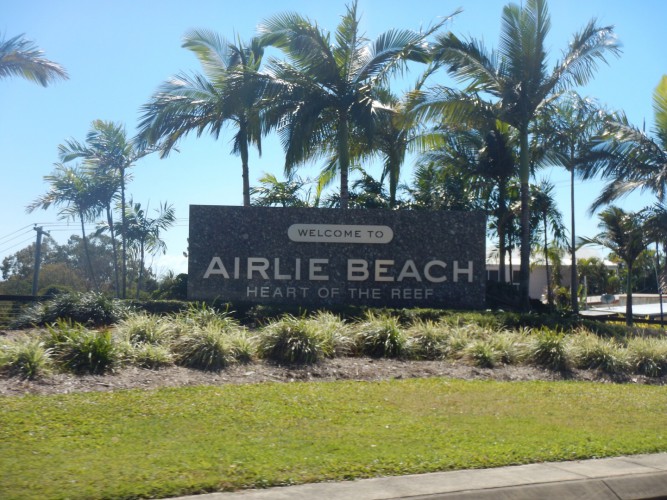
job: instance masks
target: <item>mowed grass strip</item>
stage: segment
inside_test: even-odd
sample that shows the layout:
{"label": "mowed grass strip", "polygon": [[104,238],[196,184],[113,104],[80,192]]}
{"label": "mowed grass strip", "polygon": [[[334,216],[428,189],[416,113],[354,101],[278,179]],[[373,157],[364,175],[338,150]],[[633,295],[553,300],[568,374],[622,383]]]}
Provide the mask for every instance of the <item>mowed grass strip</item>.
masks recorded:
{"label": "mowed grass strip", "polygon": [[340,382],[244,385],[217,387],[194,387],[46,396],[4,397],[0,401],[0,499],[103,498],[112,499],[162,497],[212,491],[469,468],[667,451],[667,396],[664,387],[563,382],[509,382],[416,379],[381,382]]}

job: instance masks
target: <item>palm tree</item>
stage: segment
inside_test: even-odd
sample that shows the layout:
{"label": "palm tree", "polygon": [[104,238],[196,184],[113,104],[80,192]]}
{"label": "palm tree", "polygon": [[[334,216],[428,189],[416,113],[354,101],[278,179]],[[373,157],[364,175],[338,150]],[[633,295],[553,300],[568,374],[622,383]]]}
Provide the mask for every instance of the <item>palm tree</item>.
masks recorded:
{"label": "palm tree", "polygon": [[416,166],[411,184],[405,187],[412,200],[406,204],[413,209],[442,210],[464,211],[479,210],[483,209],[478,193],[467,179],[460,175],[459,170],[450,165],[444,165],[437,163],[429,163],[422,161]]}
{"label": "palm tree", "polygon": [[517,173],[516,142],[516,135],[511,127],[495,119],[488,106],[478,102],[477,107],[478,114],[470,119],[465,127],[443,125],[439,131],[442,138],[440,147],[433,149],[435,142],[431,139],[431,150],[422,154],[419,161],[444,165],[456,171],[450,174],[460,176],[476,192],[478,197],[485,201],[487,213],[493,213],[498,237],[500,281],[505,281],[506,272],[505,265],[507,244],[506,239],[508,225],[511,218],[509,214],[509,193],[511,182]]}
{"label": "palm tree", "polygon": [[390,30],[371,42],[359,32],[359,18],[356,0],[354,0],[342,18],[333,38],[308,19],[294,13],[278,15],[266,21],[260,28],[260,35],[263,45],[276,47],[284,53],[288,60],[273,59],[268,63],[272,77],[266,96],[266,124],[272,127],[277,127],[286,153],[285,169],[288,174],[296,166],[310,159],[326,156],[335,156],[340,179],[340,208],[348,208],[348,178],[350,163],[351,136],[360,143],[370,144],[380,118],[390,110],[376,99],[375,91],[384,85],[395,71],[404,68],[408,61],[427,62],[429,55],[425,39],[440,28],[445,21],[424,32],[404,30]]}
{"label": "palm tree", "polygon": [[[551,225],[551,232],[556,243],[562,243],[565,239],[565,230],[562,219],[562,215],[557,206],[554,196],[554,185],[547,180],[542,180],[540,184],[531,186],[531,212],[534,216],[535,221],[542,224],[542,230],[544,241],[543,247],[546,271],[547,287],[547,300],[550,307],[553,307],[553,291],[551,283],[551,278],[549,266],[549,251],[551,247],[548,240],[549,232],[549,225]],[[536,222],[533,227],[537,234],[538,225]]]}
{"label": "palm tree", "polygon": [[14,76],[19,76],[31,81],[38,83],[45,87],[50,83],[59,79],[69,79],[65,69],[58,64],[43,57],[43,52],[31,41],[25,39],[23,34],[7,39],[0,39],[0,78],[4,78]]}
{"label": "palm tree", "polygon": [[[490,95],[495,101],[497,117],[517,129],[519,136],[519,174],[521,185],[521,275],[520,292],[523,308],[529,309],[530,217],[530,193],[529,184],[530,170],[529,131],[539,109],[566,88],[587,83],[592,76],[599,62],[606,62],[607,53],[617,55],[620,51],[611,26],[599,27],[593,19],[572,40],[562,59],[556,63],[551,73],[547,73],[546,39],[551,25],[546,0],[528,0],[520,5],[512,3],[505,7],[502,14],[500,44],[497,51],[487,52],[482,43],[476,40],[464,41],[450,33],[439,37],[435,52],[437,60],[445,64],[452,75],[462,82],[469,82],[464,92],[450,91],[443,93],[447,111],[455,121],[475,110],[469,106],[460,106],[482,93]],[[443,110],[443,99],[439,109]]]}
{"label": "palm tree", "polygon": [[585,179],[597,175],[610,180],[589,210],[593,211],[601,206],[622,197],[635,189],[647,190],[653,192],[660,203],[664,202],[667,194],[667,75],[664,75],[653,93],[653,106],[655,118],[653,137],[629,123],[624,113],[611,120],[601,135],[594,140],[594,148],[585,175]]}
{"label": "palm tree", "polygon": [[607,114],[594,100],[584,98],[573,92],[568,92],[557,101],[552,109],[542,113],[539,126],[547,140],[548,153],[554,163],[562,166],[570,173],[571,243],[570,247],[571,259],[571,307],[574,314],[578,314],[578,280],[576,250],[575,215],[575,177],[583,172],[586,160],[589,156],[592,137],[599,133]]}
{"label": "palm tree", "polygon": [[660,268],[659,255],[659,245],[662,245],[664,256],[667,250],[667,206],[662,203],[657,203],[652,206],[644,210],[642,215],[644,220],[644,229],[648,243],[653,242],[656,244],[656,268],[659,275],[658,282],[660,293],[667,288],[667,266]]}
{"label": "palm tree", "polygon": [[39,208],[46,210],[52,205],[56,207],[62,206],[59,212],[59,218],[64,220],[79,219],[81,226],[82,236],[90,278],[96,290],[97,284],[91,261],[89,247],[84,224],[98,215],[100,210],[89,175],[79,167],[69,167],[56,163],[54,172],[43,179],[51,185],[47,193],[39,197],[27,207],[26,211],[30,213]]}
{"label": "palm tree", "polygon": [[[83,144],[71,138],[59,147],[59,154],[61,161],[68,162],[78,159],[82,159],[85,166],[95,172],[96,178],[105,182],[111,182],[115,179],[120,190],[120,206],[124,208],[126,197],[126,183],[129,177],[128,171],[135,163],[139,159],[153,152],[154,148],[143,146],[129,139],[123,125],[108,121],[94,120]],[[122,279],[121,294],[122,298],[126,298],[127,281],[127,237],[125,212],[121,209],[121,271]],[[110,201],[107,190],[105,201]],[[113,246],[115,241],[112,233]]]}
{"label": "palm tree", "polygon": [[142,107],[143,114],[139,127],[138,141],[143,145],[154,145],[163,140],[161,157],[167,156],[181,138],[194,130],[199,138],[206,130],[217,140],[224,125],[231,122],[236,128],[233,140],[232,153],[241,155],[244,206],[250,206],[249,147],[256,146],[261,155],[262,130],[258,100],[260,95],[258,72],[262,61],[263,49],[254,38],[247,46],[239,40],[235,45],[211,31],[194,30],[186,34],[182,47],[192,50],[202,66],[203,74],[192,75],[179,74],[160,86],[149,102]]}
{"label": "palm tree", "polygon": [[126,215],[128,234],[131,249],[139,256],[139,270],[136,294],[136,298],[138,298],[142,285],[146,251],[154,255],[160,252],[166,252],[166,244],[160,237],[160,233],[173,225],[175,221],[175,213],[173,207],[165,202],[156,211],[158,215],[154,218],[149,218],[140,203],[134,203],[131,198],[128,205],[125,210]]}
{"label": "palm tree", "polygon": [[300,197],[300,193],[309,181],[305,181],[298,177],[291,177],[281,182],[274,174],[265,174],[259,179],[260,185],[255,187],[251,188],[252,202],[253,206],[259,206],[300,207],[317,206],[319,199],[315,199],[312,206],[310,202],[310,191]]}
{"label": "palm tree", "polygon": [[643,230],[641,218],[636,213],[626,212],[616,206],[611,206],[599,213],[600,222],[598,226],[602,231],[593,238],[580,238],[580,245],[598,245],[606,247],[613,252],[626,264],[628,272],[627,279],[626,320],[627,325],[632,325],[633,321],[632,314],[632,277],[634,263],[646,248],[646,241]]}

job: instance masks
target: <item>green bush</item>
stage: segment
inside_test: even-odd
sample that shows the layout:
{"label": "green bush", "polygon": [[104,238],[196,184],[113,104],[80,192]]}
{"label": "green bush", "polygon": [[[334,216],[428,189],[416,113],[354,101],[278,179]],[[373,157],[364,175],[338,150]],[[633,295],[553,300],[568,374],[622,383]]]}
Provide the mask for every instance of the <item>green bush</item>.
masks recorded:
{"label": "green bush", "polygon": [[354,349],[354,341],[351,336],[349,324],[345,322],[342,318],[330,312],[323,311],[319,311],[306,319],[307,327],[311,329],[319,338],[323,356],[330,358],[350,355]]}
{"label": "green bush", "polygon": [[197,326],[190,332],[174,340],[173,349],[177,363],[183,366],[208,371],[220,371],[234,361],[234,354],[229,339],[229,334],[217,324],[211,323],[203,326]]}
{"label": "green bush", "polygon": [[554,370],[561,371],[565,371],[569,369],[570,365],[566,338],[563,334],[549,329],[542,329],[535,334],[529,346],[529,359],[537,365]]}
{"label": "green bush", "polygon": [[444,325],[428,320],[418,320],[411,325],[406,332],[409,339],[411,353],[416,359],[431,360],[437,360],[445,358],[449,350],[448,347],[447,336],[445,333]]}
{"label": "green bush", "polygon": [[141,343],[136,345],[130,345],[125,353],[125,357],[130,363],[143,368],[156,369],[174,364],[174,358],[173,354],[168,346],[145,343]]}
{"label": "green bush", "polygon": [[103,374],[112,368],[119,360],[119,352],[114,342],[110,331],[106,330],[101,331],[89,330],[83,324],[60,319],[53,325],[47,326],[48,332],[45,343],[53,352],[54,359],[67,369],[77,373]]}
{"label": "green bush", "polygon": [[628,340],[627,348],[629,353],[630,363],[636,373],[652,377],[658,377],[666,373],[667,367],[667,341],[661,339],[650,337],[635,337]]}
{"label": "green bush", "polygon": [[488,340],[477,339],[468,345],[463,351],[465,358],[474,363],[474,365],[483,368],[493,368],[499,363],[499,354],[492,343]]}
{"label": "green bush", "polygon": [[612,339],[601,338],[595,334],[586,330],[579,330],[573,334],[573,340],[572,345],[574,356],[574,363],[578,368],[587,369],[598,369],[611,375],[618,375],[626,373],[630,370],[630,362],[628,350]]}
{"label": "green bush", "polygon": [[258,338],[258,352],[261,357],[278,363],[295,364],[312,364],[326,356],[325,345],[322,337],[317,330],[313,323],[302,317],[297,317],[290,315],[286,315],[281,318],[272,322],[261,328]]}
{"label": "green bush", "polygon": [[164,345],[168,344],[172,336],[173,331],[168,318],[162,317],[143,312],[132,313],[118,323],[115,330],[117,335],[120,339],[128,342],[133,345],[144,343],[158,345]]}
{"label": "green bush", "polygon": [[383,315],[379,315],[369,312],[366,316],[365,320],[356,326],[357,332],[357,346],[360,353],[369,356],[379,358],[398,358],[408,356],[408,339],[397,318],[393,316]]}
{"label": "green bush", "polygon": [[49,372],[51,363],[50,352],[40,339],[25,336],[17,339],[11,342],[0,344],[0,368],[7,370],[10,375],[17,376],[28,379],[34,379]]}
{"label": "green bush", "polygon": [[114,324],[127,315],[129,308],[120,300],[111,298],[99,293],[89,292],[87,293],[65,293],[59,294],[48,300],[34,304],[24,309],[21,314],[11,326],[13,328],[23,328],[35,326],[44,326],[53,323],[59,319],[64,319],[90,326],[102,326]]}

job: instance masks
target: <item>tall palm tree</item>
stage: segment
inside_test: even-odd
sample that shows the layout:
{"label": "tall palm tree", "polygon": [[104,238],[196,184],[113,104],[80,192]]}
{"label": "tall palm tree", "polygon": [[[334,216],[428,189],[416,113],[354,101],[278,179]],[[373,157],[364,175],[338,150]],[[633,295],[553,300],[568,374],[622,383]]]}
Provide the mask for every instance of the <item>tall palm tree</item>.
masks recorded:
{"label": "tall palm tree", "polygon": [[570,232],[571,242],[570,248],[571,260],[571,307],[574,314],[578,314],[578,280],[576,250],[575,211],[575,177],[582,174],[591,146],[591,139],[599,133],[607,115],[605,111],[592,99],[584,98],[573,92],[567,92],[555,102],[553,108],[542,113],[538,127],[542,129],[547,142],[546,147],[551,160],[556,164],[563,166],[570,174],[570,198],[571,220]]}
{"label": "tall palm tree", "polygon": [[97,283],[93,270],[85,227],[85,222],[90,221],[100,213],[100,208],[89,175],[79,167],[69,167],[62,164],[56,164],[54,172],[50,175],[44,176],[44,180],[50,184],[49,190],[44,194],[40,196],[27,206],[26,210],[29,214],[38,208],[46,210],[52,205],[56,207],[62,207],[59,211],[59,218],[65,220],[74,220],[78,218],[80,222],[84,247],[90,279],[95,289],[97,289]]}
{"label": "tall palm tree", "polygon": [[0,78],[4,78],[14,76],[19,76],[31,81],[38,83],[45,87],[50,83],[59,79],[68,79],[68,75],[64,68],[58,64],[43,57],[43,51],[38,48],[32,41],[25,39],[23,34],[8,39],[0,38]]}
{"label": "tall palm tree", "polygon": [[175,221],[175,213],[173,207],[165,202],[156,211],[158,215],[154,218],[149,218],[140,203],[134,203],[131,199],[125,210],[126,214],[128,234],[131,249],[135,252],[139,258],[139,270],[136,294],[136,298],[139,298],[140,291],[143,284],[143,274],[145,263],[145,257],[146,251],[154,255],[160,252],[166,252],[166,244],[160,237],[161,232],[167,229],[173,225]]}
{"label": "tall palm tree", "polygon": [[244,206],[250,206],[249,147],[256,146],[261,155],[262,130],[258,100],[261,93],[258,75],[264,51],[255,38],[247,45],[238,40],[235,45],[213,32],[202,30],[194,30],[186,34],[182,46],[195,54],[204,70],[202,74],[189,75],[181,73],[161,85],[148,103],[141,107],[143,113],[139,126],[139,142],[143,145],[156,145],[161,141],[162,157],[167,156],[181,138],[194,131],[198,137],[207,131],[217,140],[224,125],[230,123],[236,128],[232,144],[232,153],[241,155]]}
{"label": "tall palm tree", "polygon": [[600,222],[598,226],[602,231],[597,235],[591,238],[580,238],[580,245],[596,245],[603,246],[614,252],[627,266],[628,273],[627,278],[626,321],[627,325],[632,325],[633,321],[632,314],[632,279],[634,263],[646,248],[646,241],[643,230],[641,218],[636,213],[626,212],[619,207],[611,206],[599,213]]}
{"label": "tall palm tree", "polygon": [[446,93],[447,110],[454,120],[471,111],[471,106],[459,106],[456,102],[467,101],[481,93],[490,95],[494,99],[498,118],[517,129],[519,136],[519,173],[521,185],[521,277],[520,290],[522,305],[525,309],[529,308],[530,220],[530,191],[529,186],[530,168],[529,135],[531,126],[540,108],[556,96],[560,91],[576,85],[583,85],[590,80],[599,62],[607,62],[607,54],[617,55],[620,51],[611,26],[601,27],[593,20],[574,36],[561,60],[557,61],[551,72],[547,73],[547,52],[546,39],[551,26],[546,0],[526,0],[522,5],[511,3],[504,8],[501,20],[500,44],[497,51],[488,52],[480,41],[475,40],[465,41],[450,33],[439,37],[435,51],[436,56],[460,82],[469,82],[463,93],[452,91]]}
{"label": "tall palm tree", "polygon": [[344,209],[348,206],[348,178],[350,162],[351,137],[356,136],[358,142],[370,143],[381,116],[390,110],[377,100],[374,91],[384,85],[395,71],[404,68],[407,61],[427,63],[429,55],[426,38],[439,29],[445,21],[423,32],[404,30],[391,30],[370,41],[359,31],[358,4],[353,0],[332,37],[315,23],[295,13],[285,13],[269,19],[260,28],[261,41],[266,46],[272,46],[284,52],[286,60],[273,59],[268,63],[273,79],[266,95],[266,124],[278,128],[286,156],[285,168],[288,173],[299,164],[314,158],[335,155],[340,179],[340,207]]}
{"label": "tall palm tree", "polygon": [[[123,125],[108,121],[94,120],[83,144],[71,138],[58,147],[61,161],[68,162],[78,159],[82,159],[86,167],[96,172],[95,178],[101,181],[108,182],[117,181],[120,192],[120,206],[124,208],[126,199],[126,183],[129,178],[128,170],[140,159],[153,152],[154,148],[141,145],[129,139]],[[125,212],[121,209],[121,277],[122,281],[121,292],[122,298],[126,298],[127,280],[127,241]]]}
{"label": "tall palm tree", "polygon": [[457,171],[452,174],[462,177],[485,203],[487,213],[493,213],[498,237],[500,281],[505,281],[506,271],[505,265],[507,244],[506,238],[508,225],[511,218],[509,214],[509,191],[512,179],[517,176],[516,135],[510,126],[494,118],[489,105],[477,104],[478,114],[470,119],[464,127],[444,125],[439,132],[443,136],[440,146],[434,148],[435,144],[431,139],[431,150],[422,154],[419,161],[447,165]]}
{"label": "tall palm tree", "polygon": [[602,134],[594,140],[594,146],[589,165],[585,173],[585,179],[596,175],[610,180],[591,207],[591,211],[620,198],[636,189],[647,190],[654,193],[660,203],[664,202],[667,195],[667,75],[664,75],[653,93],[653,104],[654,116],[653,137],[637,127],[630,124],[625,114],[620,114],[609,122]]}

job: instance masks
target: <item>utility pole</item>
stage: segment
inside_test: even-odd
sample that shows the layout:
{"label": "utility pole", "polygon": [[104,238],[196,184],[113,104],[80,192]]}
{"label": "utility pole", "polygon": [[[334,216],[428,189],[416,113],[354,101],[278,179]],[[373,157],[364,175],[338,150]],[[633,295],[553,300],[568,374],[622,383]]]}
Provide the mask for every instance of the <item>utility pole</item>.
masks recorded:
{"label": "utility pole", "polygon": [[32,289],[32,295],[36,296],[37,294],[39,278],[39,274],[41,261],[41,245],[42,235],[45,234],[49,235],[49,233],[43,231],[43,227],[39,227],[35,226],[33,229],[37,232],[37,235],[35,251],[35,260],[33,280]]}

